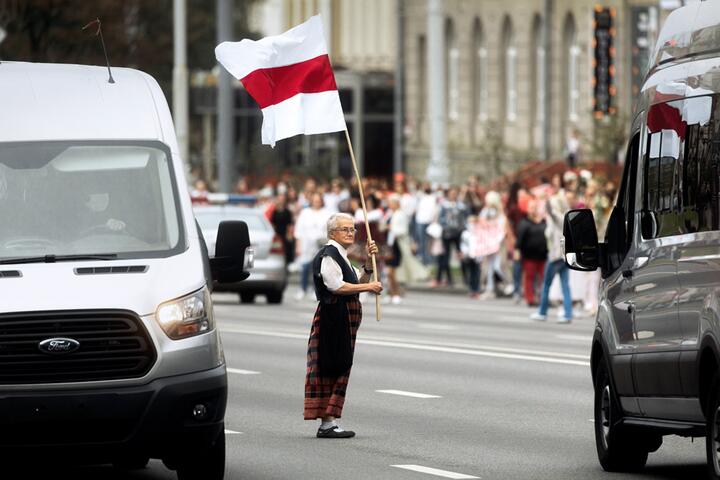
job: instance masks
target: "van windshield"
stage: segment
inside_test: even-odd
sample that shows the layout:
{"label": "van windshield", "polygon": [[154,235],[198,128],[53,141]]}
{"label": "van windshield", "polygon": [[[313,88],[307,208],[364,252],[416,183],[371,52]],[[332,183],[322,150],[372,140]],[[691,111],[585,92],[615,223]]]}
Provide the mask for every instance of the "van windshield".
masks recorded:
{"label": "van windshield", "polygon": [[101,254],[118,258],[166,257],[184,250],[184,236],[177,200],[177,190],[169,149],[159,142],[105,143],[34,142],[30,143],[0,143],[0,260],[39,256],[84,256]]}

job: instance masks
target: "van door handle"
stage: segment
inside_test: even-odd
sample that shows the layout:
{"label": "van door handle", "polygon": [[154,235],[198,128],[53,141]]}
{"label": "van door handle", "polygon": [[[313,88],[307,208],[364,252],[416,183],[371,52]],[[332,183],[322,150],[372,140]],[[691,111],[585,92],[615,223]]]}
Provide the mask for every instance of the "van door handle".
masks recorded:
{"label": "van door handle", "polygon": [[633,274],[633,271],[631,270],[623,270],[622,273],[623,278],[629,279],[632,278]]}

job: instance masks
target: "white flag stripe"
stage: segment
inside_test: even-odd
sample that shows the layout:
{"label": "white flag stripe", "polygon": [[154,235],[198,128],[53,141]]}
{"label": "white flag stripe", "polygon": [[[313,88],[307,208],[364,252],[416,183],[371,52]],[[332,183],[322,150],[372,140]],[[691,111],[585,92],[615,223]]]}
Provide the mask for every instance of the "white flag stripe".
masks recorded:
{"label": "white flag stripe", "polygon": [[261,373],[262,372],[247,370],[232,368],[226,368],[227,372],[236,374],[245,375],[256,375]]}
{"label": "white flag stripe", "polygon": [[478,479],[482,477],[480,477],[458,473],[449,471],[426,467],[418,465],[390,465],[393,467],[408,470],[442,477],[447,478],[459,480],[470,479]]}
{"label": "white flag stripe", "polygon": [[440,396],[427,394],[412,392],[398,390],[394,390],[376,390],[376,392],[381,393],[404,396],[426,399],[435,398],[443,398]]}
{"label": "white flag stripe", "polygon": [[274,146],[276,141],[300,134],[315,134],[342,131],[346,129],[345,119],[337,90],[317,93],[301,93],[287,100],[263,109],[262,143]]}
{"label": "white flag stripe", "polygon": [[309,60],[318,56],[328,54],[324,38],[322,20],[319,14],[312,17],[307,21],[279,35],[266,37],[256,41],[245,39],[239,42],[224,42],[216,47],[215,54],[218,61],[236,78],[241,79],[253,71],[263,68],[269,68],[285,66]]}

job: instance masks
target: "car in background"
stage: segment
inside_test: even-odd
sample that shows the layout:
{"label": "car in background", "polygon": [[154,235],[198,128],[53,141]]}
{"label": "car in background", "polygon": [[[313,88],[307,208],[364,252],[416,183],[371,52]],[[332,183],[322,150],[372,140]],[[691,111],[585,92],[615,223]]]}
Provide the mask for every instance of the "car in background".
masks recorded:
{"label": "car in background", "polygon": [[257,294],[265,295],[268,303],[281,304],[288,277],[282,241],[260,209],[241,206],[233,202],[233,195],[213,194],[208,199],[209,203],[193,203],[194,213],[207,244],[209,256],[215,257],[215,240],[220,222],[231,220],[241,220],[247,223],[251,244],[254,250],[254,266],[249,270],[250,276],[242,282],[220,285],[213,291],[238,292],[241,303],[253,303]]}

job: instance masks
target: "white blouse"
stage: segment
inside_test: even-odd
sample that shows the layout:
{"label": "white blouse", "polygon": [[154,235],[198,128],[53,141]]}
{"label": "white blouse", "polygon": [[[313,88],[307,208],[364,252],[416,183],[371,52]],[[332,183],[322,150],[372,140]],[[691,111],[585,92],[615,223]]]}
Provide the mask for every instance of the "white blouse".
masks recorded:
{"label": "white blouse", "polygon": [[[334,292],[341,288],[344,283],[341,266],[330,256],[326,256],[322,258],[321,267],[321,274],[325,285],[330,292]],[[353,267],[347,257],[347,251],[344,247],[334,240],[330,240],[326,245],[332,245],[336,247],[342,257],[355,272],[358,278],[362,277],[359,270]]]}

